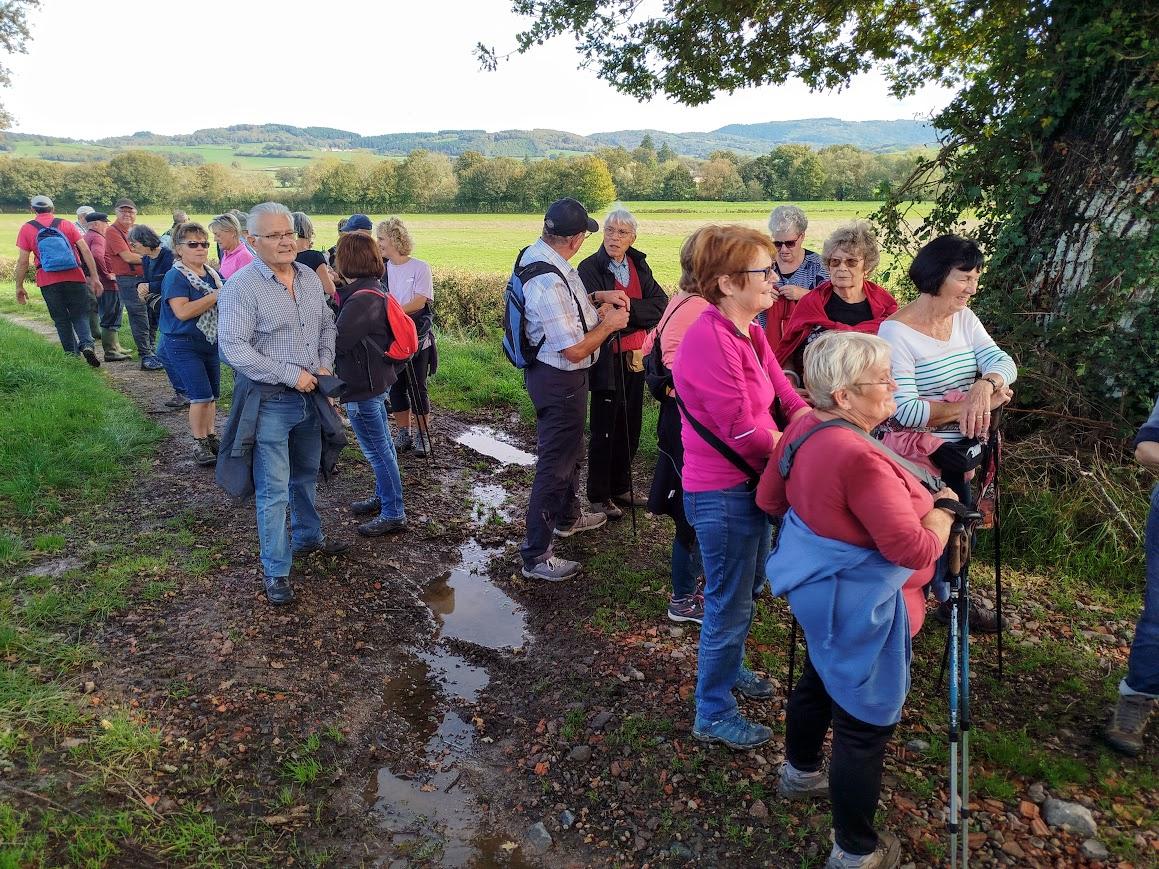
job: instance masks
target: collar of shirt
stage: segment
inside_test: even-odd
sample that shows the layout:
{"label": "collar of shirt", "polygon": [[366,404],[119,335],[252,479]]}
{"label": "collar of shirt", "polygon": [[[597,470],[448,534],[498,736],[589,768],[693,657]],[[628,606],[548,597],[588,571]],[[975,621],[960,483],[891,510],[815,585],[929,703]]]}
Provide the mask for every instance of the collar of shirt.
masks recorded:
{"label": "collar of shirt", "polygon": [[566,276],[575,275],[578,280],[578,273],[572,264],[541,238],[531,245],[528,252],[556,266]]}
{"label": "collar of shirt", "polygon": [[622,286],[627,286],[630,279],[630,273],[627,256],[625,256],[622,261],[617,263],[615,260],[609,257],[608,269],[613,275],[617,282]]}

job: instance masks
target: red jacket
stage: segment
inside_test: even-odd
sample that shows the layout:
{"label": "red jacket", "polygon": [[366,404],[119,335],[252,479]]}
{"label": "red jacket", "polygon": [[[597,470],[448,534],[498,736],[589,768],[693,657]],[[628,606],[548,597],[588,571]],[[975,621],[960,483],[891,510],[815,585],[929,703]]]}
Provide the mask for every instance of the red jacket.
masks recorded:
{"label": "red jacket", "polygon": [[897,302],[885,288],[865,279],[863,286],[873,317],[853,327],[831,321],[825,310],[825,306],[833,294],[832,282],[828,281],[820,285],[797,302],[788,325],[775,352],[779,362],[784,365],[791,360],[798,349],[815,328],[819,327],[826,330],[854,331],[872,334],[876,334],[881,323],[899,309]]}

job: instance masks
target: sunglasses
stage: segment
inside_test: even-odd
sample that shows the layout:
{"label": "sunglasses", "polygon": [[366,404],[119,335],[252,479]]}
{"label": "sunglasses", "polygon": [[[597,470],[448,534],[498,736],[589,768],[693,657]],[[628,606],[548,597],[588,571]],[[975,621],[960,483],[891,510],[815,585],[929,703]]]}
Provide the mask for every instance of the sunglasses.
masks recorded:
{"label": "sunglasses", "polygon": [[863,260],[860,258],[829,258],[826,263],[829,269],[835,269],[843,265],[847,268],[852,269],[858,266]]}
{"label": "sunglasses", "polygon": [[182,244],[190,248],[200,248],[208,250],[210,247],[210,241],[183,241]]}
{"label": "sunglasses", "polygon": [[779,241],[774,239],[773,243],[776,249],[787,248],[792,249],[801,241],[800,236],[796,239],[785,241]]}

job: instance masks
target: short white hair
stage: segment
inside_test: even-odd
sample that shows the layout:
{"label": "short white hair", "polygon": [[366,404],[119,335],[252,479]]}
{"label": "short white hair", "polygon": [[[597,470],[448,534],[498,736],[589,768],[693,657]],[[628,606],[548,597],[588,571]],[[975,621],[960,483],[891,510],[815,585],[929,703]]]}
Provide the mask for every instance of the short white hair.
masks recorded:
{"label": "short white hair", "polygon": [[79,207],[76,211],[76,215],[78,219],[83,218],[85,215],[90,214],[95,212],[95,210],[92,206],[84,205]]}
{"label": "short white hair", "polygon": [[833,396],[836,391],[849,388],[863,379],[869,369],[890,361],[891,345],[879,336],[862,333],[830,330],[822,334],[807,347],[804,354],[804,377],[807,390],[816,410],[828,411],[837,406]]}
{"label": "short white hair", "polygon": [[257,235],[256,226],[258,219],[264,216],[282,216],[286,218],[292,229],[294,225],[293,213],[283,204],[271,201],[256,205],[249,211],[246,221],[246,227],[248,232],[253,235]]}
{"label": "short white hair", "polygon": [[627,209],[619,205],[609,212],[604,219],[603,225],[605,230],[613,224],[621,224],[629,226],[633,233],[638,233],[638,227],[637,221],[633,214]]}
{"label": "short white hair", "polygon": [[770,235],[787,232],[792,232],[798,235],[804,234],[808,226],[808,219],[805,213],[801,208],[791,205],[784,205],[773,209],[768,220],[768,226]]}

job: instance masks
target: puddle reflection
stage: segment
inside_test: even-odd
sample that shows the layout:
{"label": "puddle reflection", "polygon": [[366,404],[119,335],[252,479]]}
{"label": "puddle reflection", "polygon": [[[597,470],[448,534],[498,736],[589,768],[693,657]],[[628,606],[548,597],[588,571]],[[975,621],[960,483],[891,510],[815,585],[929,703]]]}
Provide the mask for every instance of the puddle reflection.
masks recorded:
{"label": "puddle reflection", "polygon": [[502,463],[526,466],[534,465],[536,461],[535,456],[506,442],[498,431],[486,426],[473,426],[455,438],[456,442]]}

